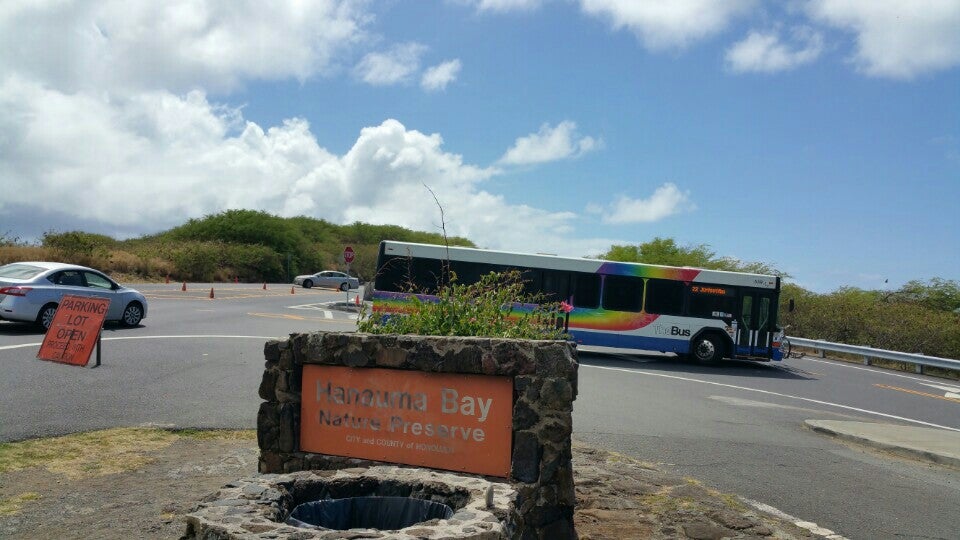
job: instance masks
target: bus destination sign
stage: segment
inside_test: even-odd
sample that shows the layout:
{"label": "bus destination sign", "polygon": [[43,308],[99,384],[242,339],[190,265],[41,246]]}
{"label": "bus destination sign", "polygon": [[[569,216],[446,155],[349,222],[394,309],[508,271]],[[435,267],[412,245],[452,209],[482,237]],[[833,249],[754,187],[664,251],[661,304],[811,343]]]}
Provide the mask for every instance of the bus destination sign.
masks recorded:
{"label": "bus destination sign", "polygon": [[504,477],[510,473],[512,426],[512,379],[508,377],[431,373],[373,368],[352,368],[337,366],[305,365],[303,369],[300,448],[304,451]]}
{"label": "bus destination sign", "polygon": [[703,294],[718,295],[723,296],[727,295],[727,289],[721,287],[711,286],[691,286],[691,293]]}

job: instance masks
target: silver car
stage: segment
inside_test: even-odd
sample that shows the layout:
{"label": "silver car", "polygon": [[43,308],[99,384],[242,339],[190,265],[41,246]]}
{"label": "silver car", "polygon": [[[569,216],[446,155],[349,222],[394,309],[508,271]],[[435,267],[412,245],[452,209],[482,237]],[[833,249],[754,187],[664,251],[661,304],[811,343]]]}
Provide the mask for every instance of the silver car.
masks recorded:
{"label": "silver car", "polygon": [[125,326],[137,326],[147,313],[147,301],[140,292],[120,285],[99,271],[82,266],[52,262],[19,262],[0,266],[0,319],[24,322],[33,322],[47,329],[50,325],[62,296],[66,294],[71,295],[106,298],[111,301],[105,320],[119,322]]}
{"label": "silver car", "polygon": [[346,273],[335,271],[322,271],[315,274],[303,275],[296,276],[294,280],[294,284],[309,288],[316,286],[320,287],[337,288],[342,291],[346,291],[359,288],[359,282],[358,278],[350,276]]}

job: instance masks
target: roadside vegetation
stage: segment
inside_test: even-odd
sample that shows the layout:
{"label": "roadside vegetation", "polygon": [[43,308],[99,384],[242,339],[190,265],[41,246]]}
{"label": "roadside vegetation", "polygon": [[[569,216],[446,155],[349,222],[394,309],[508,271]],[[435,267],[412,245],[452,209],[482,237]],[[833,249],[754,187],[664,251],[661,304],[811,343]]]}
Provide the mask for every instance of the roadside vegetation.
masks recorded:
{"label": "roadside vegetation", "polygon": [[[428,243],[444,243],[442,234],[414,231],[394,225],[374,225],[358,222],[348,225],[336,225],[321,219],[303,217],[283,218],[253,210],[230,210],[225,212],[196,219],[164,232],[133,239],[119,240],[103,235],[77,231],[45,233],[38,244],[28,244],[7,233],[0,233],[0,264],[29,260],[51,260],[91,266],[128,281],[159,281],[168,277],[175,281],[232,281],[236,278],[243,282],[290,282],[295,275],[331,269],[346,270],[342,255],[345,246],[352,246],[356,255],[349,272],[365,281],[374,275],[379,243],[383,239]],[[474,247],[468,239],[455,237],[447,239],[451,245]]]}
{"label": "roadside vegetation", "polygon": [[[231,281],[236,277],[245,282],[289,282],[294,275],[328,269],[346,269],[341,257],[344,246],[351,245],[357,254],[350,272],[367,281],[374,276],[378,245],[383,239],[474,247],[469,239],[409,230],[398,226],[365,224],[335,225],[321,219],[303,217],[283,218],[256,211],[232,210],[191,221],[165,232],[128,240],[117,240],[104,235],[75,231],[46,233],[38,244],[27,243],[7,232],[0,232],[0,264],[28,260],[51,260],[75,263],[99,268],[126,281],[160,281],[168,276],[175,281]],[[778,275],[784,279],[780,321],[792,336],[960,359],[960,282],[938,278],[911,281],[896,290],[869,290],[847,287],[822,295],[790,283],[790,277],[770,263],[745,261],[718,255],[705,244],[684,246],[669,238],[655,238],[647,243],[614,246],[595,257],[611,260]],[[472,294],[476,291],[449,290],[450,295]],[[791,313],[785,307],[792,298],[795,308]],[[457,332],[461,330],[436,328],[437,332]]]}

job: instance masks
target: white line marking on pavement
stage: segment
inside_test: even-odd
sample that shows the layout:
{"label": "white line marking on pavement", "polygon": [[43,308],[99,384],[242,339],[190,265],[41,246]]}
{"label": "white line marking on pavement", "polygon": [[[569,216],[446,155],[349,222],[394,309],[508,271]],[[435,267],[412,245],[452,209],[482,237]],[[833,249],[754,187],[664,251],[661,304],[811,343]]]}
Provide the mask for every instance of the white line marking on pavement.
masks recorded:
{"label": "white line marking on pavement", "polygon": [[840,361],[832,360],[826,360],[808,357],[804,355],[801,359],[830,365],[843,368],[866,371],[879,375],[901,378],[921,382],[929,381],[929,379],[925,379],[900,373],[893,371],[880,368],[874,368],[855,365]]}
{"label": "white line marking on pavement", "polygon": [[828,529],[821,527],[814,523],[801,520],[782,511],[772,506],[756,501],[742,497],[739,497],[742,501],[758,510],[775,516],[781,519],[792,522],[795,525],[810,531],[810,532],[831,540],[849,540],[844,537]]}
{"label": "white line marking on pavement", "polygon": [[960,432],[960,428],[951,427],[865,409],[819,400],[764,390],[716,382],[659,373],[653,373],[629,369],[587,365],[581,365],[581,367],[622,372],[654,377],[659,377],[711,385],[770,395],[824,405],[902,421],[956,432]]}
{"label": "white line marking on pavement", "polygon": [[[236,339],[258,339],[262,340],[283,339],[287,336],[254,336],[232,335],[168,335],[166,336],[140,336],[118,337],[103,337],[101,341],[139,340],[137,339],[179,339],[188,338],[193,339],[197,338],[206,339],[221,339],[225,338]],[[40,342],[5,346],[0,346],[0,350],[8,350],[20,348],[34,347],[38,347],[42,344]]]}

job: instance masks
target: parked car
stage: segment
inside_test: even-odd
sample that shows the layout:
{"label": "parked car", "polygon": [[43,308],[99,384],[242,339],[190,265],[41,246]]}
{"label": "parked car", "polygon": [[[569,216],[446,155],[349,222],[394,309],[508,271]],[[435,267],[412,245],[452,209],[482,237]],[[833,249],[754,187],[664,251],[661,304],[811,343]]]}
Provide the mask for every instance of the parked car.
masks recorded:
{"label": "parked car", "polygon": [[88,267],[54,262],[19,262],[0,266],[0,319],[13,321],[33,322],[48,330],[63,294],[106,298],[110,300],[106,321],[119,321],[123,326],[137,326],[147,314],[147,300],[140,292],[120,285],[101,272]]}
{"label": "parked car", "polygon": [[316,286],[322,287],[337,288],[343,291],[359,288],[359,282],[358,278],[350,276],[345,273],[337,271],[322,271],[315,274],[303,275],[296,276],[294,280],[294,284],[309,288]]}

